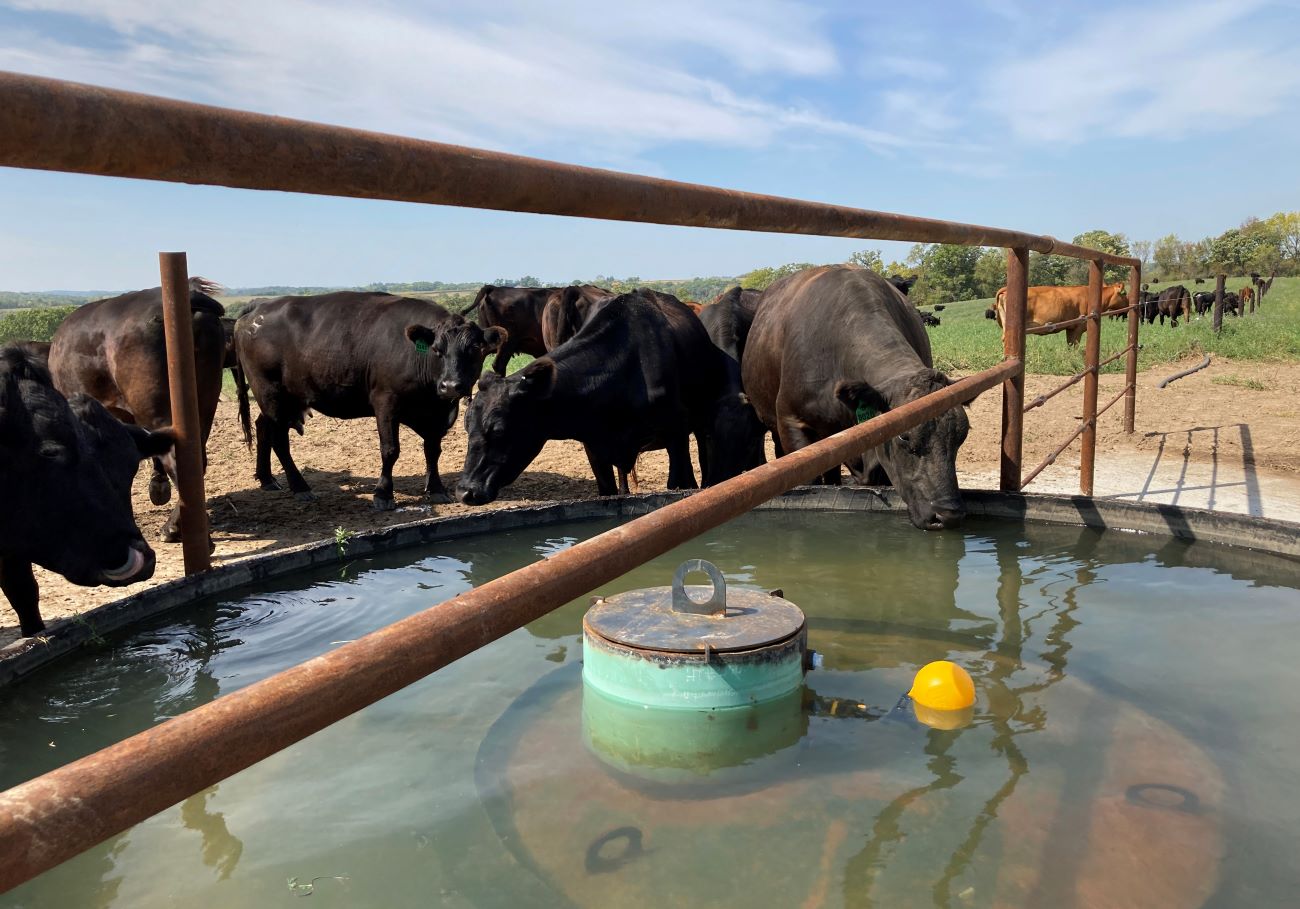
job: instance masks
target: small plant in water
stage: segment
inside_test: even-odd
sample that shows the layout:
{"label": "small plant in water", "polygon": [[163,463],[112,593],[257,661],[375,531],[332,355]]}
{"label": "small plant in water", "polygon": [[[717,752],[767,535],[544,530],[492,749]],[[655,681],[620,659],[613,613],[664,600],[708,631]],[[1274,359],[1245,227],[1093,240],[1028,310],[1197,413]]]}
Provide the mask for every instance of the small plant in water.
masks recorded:
{"label": "small plant in water", "polygon": [[81,615],[73,615],[71,621],[85,629],[88,634],[87,645],[96,648],[101,648],[107,645],[107,641],[99,634],[93,625]]}

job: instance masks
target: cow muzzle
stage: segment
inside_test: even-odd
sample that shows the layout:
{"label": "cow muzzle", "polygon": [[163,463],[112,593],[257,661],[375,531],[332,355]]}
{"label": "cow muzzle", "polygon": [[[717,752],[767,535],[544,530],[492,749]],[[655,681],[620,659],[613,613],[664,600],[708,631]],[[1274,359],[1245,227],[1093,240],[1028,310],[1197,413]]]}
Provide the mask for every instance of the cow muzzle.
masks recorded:
{"label": "cow muzzle", "polygon": [[156,561],[153,551],[142,540],[131,544],[128,548],[125,560],[118,568],[102,570],[100,582],[108,586],[121,586],[149,579],[153,575]]}
{"label": "cow muzzle", "polygon": [[953,508],[935,507],[930,509],[930,513],[927,517],[923,529],[935,531],[954,528],[961,524],[965,516],[965,510],[961,506]]}
{"label": "cow muzzle", "polygon": [[437,390],[440,397],[446,400],[458,400],[469,396],[471,390],[471,386],[461,383],[456,383],[444,380],[438,383]]}

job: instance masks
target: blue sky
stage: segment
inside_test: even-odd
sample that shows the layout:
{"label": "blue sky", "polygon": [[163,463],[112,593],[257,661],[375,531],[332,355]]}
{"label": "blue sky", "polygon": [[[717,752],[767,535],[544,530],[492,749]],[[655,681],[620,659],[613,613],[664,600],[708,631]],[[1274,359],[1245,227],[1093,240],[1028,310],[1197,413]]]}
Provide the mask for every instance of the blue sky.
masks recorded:
{"label": "blue sky", "polygon": [[[393,0],[0,0],[0,68],[682,180],[1071,237],[1098,226],[1144,240],[1172,232],[1189,239],[1216,233],[1250,216],[1300,208],[1296,162],[1300,144],[1300,2],[1038,3],[1019,0],[909,4],[743,0],[412,2]],[[529,273],[554,282],[603,273],[656,278],[735,273],[789,261],[838,261],[865,245],[901,259],[906,245],[635,225],[0,169],[0,289],[121,288],[155,285],[157,250],[186,249],[193,270],[233,286],[484,279]]]}

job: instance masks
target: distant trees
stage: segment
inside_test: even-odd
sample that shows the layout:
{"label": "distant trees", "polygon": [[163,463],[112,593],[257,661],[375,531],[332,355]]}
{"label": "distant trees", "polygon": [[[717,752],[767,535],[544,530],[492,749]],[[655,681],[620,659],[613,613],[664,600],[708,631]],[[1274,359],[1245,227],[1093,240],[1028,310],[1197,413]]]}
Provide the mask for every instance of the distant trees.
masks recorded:
{"label": "distant trees", "polygon": [[763,290],[779,279],[805,269],[815,267],[813,263],[801,262],[803,263],[791,263],[777,267],[759,268],[738,277],[737,282],[741,286],[746,288]]}

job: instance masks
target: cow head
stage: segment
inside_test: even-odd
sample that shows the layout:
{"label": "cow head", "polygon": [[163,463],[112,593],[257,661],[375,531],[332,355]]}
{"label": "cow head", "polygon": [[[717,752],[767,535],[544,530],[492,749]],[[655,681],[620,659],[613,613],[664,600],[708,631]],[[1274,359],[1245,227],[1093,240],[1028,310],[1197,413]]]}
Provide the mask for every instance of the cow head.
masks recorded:
{"label": "cow head", "polygon": [[759,418],[747,395],[729,391],[715,402],[711,431],[701,442],[705,450],[702,462],[704,469],[702,480],[704,486],[716,485],[764,462],[763,447],[766,428]]}
{"label": "cow head", "polygon": [[[872,452],[907,505],[910,520],[919,529],[936,530],[957,526],[965,516],[956,474],[956,455],[969,433],[969,421],[963,407],[954,407],[935,418],[889,440]],[[835,389],[837,397],[859,419],[887,411],[891,406],[885,395],[866,383],[840,382]],[[951,382],[944,374],[926,368],[912,377],[894,397],[902,404],[948,386]],[[973,397],[961,403],[968,406]]]}
{"label": "cow head", "polygon": [[99,402],[80,394],[66,400],[55,390],[44,367],[13,352],[0,352],[0,481],[8,508],[0,519],[0,551],[46,567],[76,584],[120,586],[149,578],[154,570],[154,554],[141,536],[131,511],[131,485],[141,459],[165,454],[175,442],[170,430],[152,432],[116,421]]}
{"label": "cow head", "polygon": [[500,349],[508,337],[507,331],[499,327],[483,328],[459,315],[452,315],[432,326],[413,324],[408,326],[405,332],[419,357],[437,356],[439,372],[436,381],[436,391],[440,398],[453,401],[469,396],[487,355]]}
{"label": "cow head", "polygon": [[465,504],[477,505],[492,502],[502,488],[513,482],[541,451],[547,439],[545,428],[545,407],[540,405],[550,397],[556,381],[556,363],[543,356],[515,374],[503,378],[492,372],[485,373],[479,381],[479,392],[471,402],[466,415],[468,442],[464,466],[458,488],[458,498]]}

